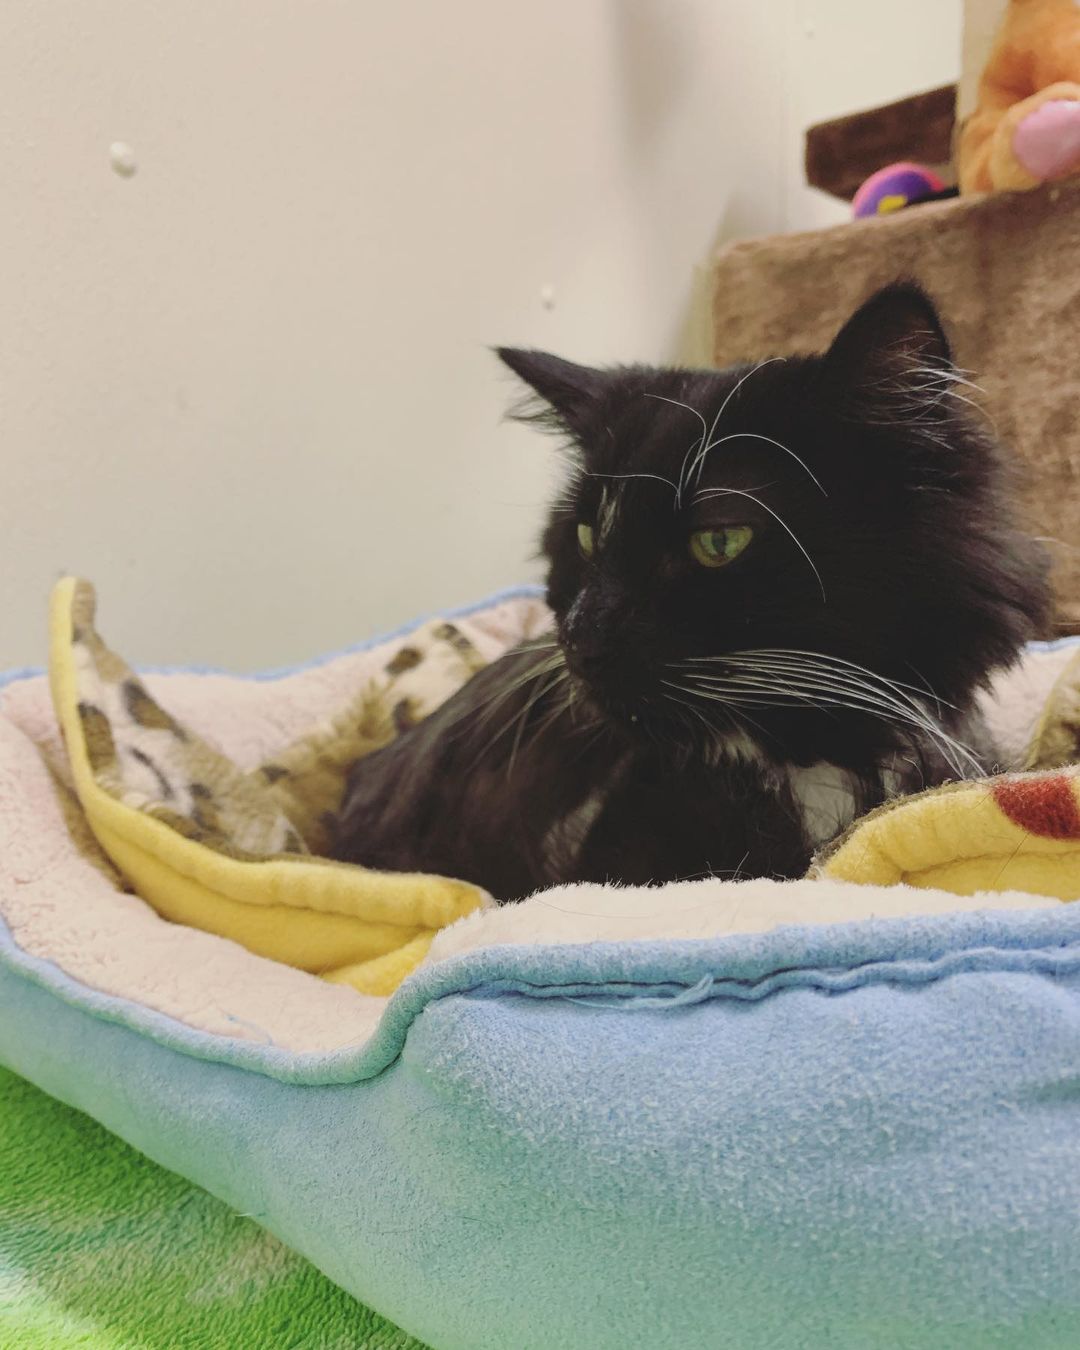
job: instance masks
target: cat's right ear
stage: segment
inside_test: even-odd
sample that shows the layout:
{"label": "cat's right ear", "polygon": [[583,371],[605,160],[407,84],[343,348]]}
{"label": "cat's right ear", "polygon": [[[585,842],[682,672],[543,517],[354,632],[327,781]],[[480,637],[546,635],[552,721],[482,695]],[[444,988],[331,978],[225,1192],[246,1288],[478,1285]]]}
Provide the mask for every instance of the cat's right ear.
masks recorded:
{"label": "cat's right ear", "polygon": [[834,403],[847,406],[858,414],[876,409],[877,415],[910,421],[917,414],[933,419],[941,410],[941,391],[953,371],[949,345],[934,303],[916,282],[902,281],[883,287],[860,307],[841,330],[821,362],[824,385]]}
{"label": "cat's right ear", "polygon": [[500,347],[495,350],[500,359],[539,396],[543,406],[538,409],[531,400],[513,411],[512,416],[520,420],[536,421],[577,435],[586,427],[593,407],[605,388],[607,377],[605,372],[571,362],[541,351]]}

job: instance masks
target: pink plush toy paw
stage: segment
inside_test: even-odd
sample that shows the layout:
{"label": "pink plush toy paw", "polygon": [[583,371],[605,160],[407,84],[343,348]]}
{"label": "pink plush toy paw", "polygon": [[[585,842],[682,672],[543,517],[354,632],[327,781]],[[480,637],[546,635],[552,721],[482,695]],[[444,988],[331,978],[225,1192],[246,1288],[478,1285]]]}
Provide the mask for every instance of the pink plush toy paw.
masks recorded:
{"label": "pink plush toy paw", "polygon": [[1010,106],[991,127],[987,113],[973,117],[961,137],[961,151],[981,121],[983,138],[991,130],[985,153],[985,163],[980,167],[977,154],[974,163],[960,164],[961,184],[965,190],[1007,189],[1029,189],[1048,181],[1062,179],[1080,170],[1080,83],[1061,80]]}
{"label": "pink plush toy paw", "polygon": [[1065,177],[1080,169],[1080,100],[1057,98],[1043,103],[1021,121],[1013,132],[1012,147],[1017,160],[1034,179],[1044,181]]}

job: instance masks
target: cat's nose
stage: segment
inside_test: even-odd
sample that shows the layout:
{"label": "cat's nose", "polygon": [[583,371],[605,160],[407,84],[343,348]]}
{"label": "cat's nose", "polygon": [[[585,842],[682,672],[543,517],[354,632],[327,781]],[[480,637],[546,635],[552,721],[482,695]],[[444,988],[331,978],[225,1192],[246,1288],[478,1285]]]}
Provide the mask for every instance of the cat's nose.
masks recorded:
{"label": "cat's nose", "polygon": [[590,683],[616,681],[637,684],[642,680],[648,646],[645,636],[622,607],[578,601],[574,604],[566,615],[560,629],[560,638],[570,669]]}
{"label": "cat's nose", "polygon": [[582,663],[591,664],[602,660],[611,649],[613,634],[609,615],[597,607],[587,605],[580,595],[567,613],[561,628],[561,641],[568,657]]}
{"label": "cat's nose", "polygon": [[563,645],[568,655],[587,661],[595,660],[603,656],[607,644],[602,630],[595,625],[591,627],[583,623],[572,627],[564,628]]}
{"label": "cat's nose", "polygon": [[618,663],[612,651],[594,643],[573,645],[565,644],[565,656],[567,665],[572,672],[590,682],[606,677],[618,668]]}
{"label": "cat's nose", "polygon": [[599,634],[580,631],[565,634],[562,643],[567,663],[571,670],[583,676],[592,676],[602,671],[610,661],[610,650],[602,641]]}

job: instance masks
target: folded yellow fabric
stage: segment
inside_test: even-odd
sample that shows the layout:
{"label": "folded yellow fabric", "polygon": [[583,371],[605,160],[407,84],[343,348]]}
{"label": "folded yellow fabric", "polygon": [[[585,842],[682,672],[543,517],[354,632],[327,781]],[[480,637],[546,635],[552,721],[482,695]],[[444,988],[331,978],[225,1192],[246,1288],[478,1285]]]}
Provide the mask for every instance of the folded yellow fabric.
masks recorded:
{"label": "folded yellow fabric", "polygon": [[1014,890],[1066,900],[1080,899],[1080,768],[1059,772],[1007,775],[1000,778],[955,784],[891,802],[860,820],[817,859],[810,876],[882,885],[902,883],[967,895],[982,891]]}
{"label": "folded yellow fabric", "polygon": [[1035,727],[1026,762],[1029,772],[951,784],[888,802],[856,822],[817,856],[809,876],[878,885],[905,884],[969,895],[982,891],[1016,890],[1068,901],[1080,899],[1080,742],[1080,657],[1077,653],[1059,674]]}
{"label": "folded yellow fabric", "polygon": [[[313,856],[301,831],[306,823],[287,814],[289,800],[299,798],[296,773],[319,776],[324,797],[332,759],[317,740],[248,775],[178,722],[151,697],[143,684],[95,632],[95,594],[89,583],[69,578],[56,585],[51,604],[50,683],[80,805],[98,842],[132,888],[167,919],[233,939],[250,950],[376,995],[387,995],[422,960],[436,931],[491,901],[484,891],[469,883],[420,874],[381,873]],[[424,659],[423,641],[456,651],[454,688],[476,667],[475,654],[462,653],[460,635],[445,623],[410,641],[410,663]],[[393,732],[373,730],[369,693],[356,707],[355,724],[371,749]],[[336,746],[338,774],[357,748],[355,737]]]}

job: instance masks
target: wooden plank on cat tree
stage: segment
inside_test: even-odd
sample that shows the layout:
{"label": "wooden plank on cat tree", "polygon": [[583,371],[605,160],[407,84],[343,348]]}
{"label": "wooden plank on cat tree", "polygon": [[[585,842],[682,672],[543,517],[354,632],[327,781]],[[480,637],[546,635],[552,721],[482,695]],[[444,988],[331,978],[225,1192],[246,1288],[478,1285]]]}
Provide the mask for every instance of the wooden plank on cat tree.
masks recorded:
{"label": "wooden plank on cat tree", "polygon": [[851,199],[862,182],[876,171],[898,160],[914,160],[934,169],[949,184],[956,182],[951,163],[956,96],[956,86],[951,84],[883,106],[817,124],[807,131],[805,141],[805,171],[808,184],[843,199]]}
{"label": "wooden plank on cat tree", "polygon": [[1060,630],[1080,632],[1080,362],[1080,180],[1023,193],[1007,193],[928,204],[819,231],[738,242],[721,250],[713,266],[713,355],[717,365],[778,355],[823,351],[854,308],[876,288],[900,277],[915,277],[936,300],[953,344],[955,357],[984,391],[983,402],[1003,441],[1017,451],[1026,476],[1020,490],[1027,519],[1036,534],[1050,539]]}

